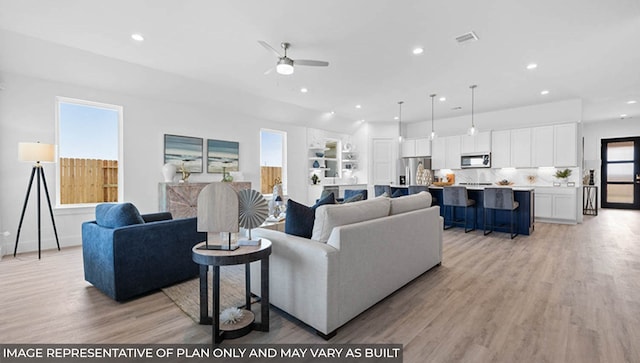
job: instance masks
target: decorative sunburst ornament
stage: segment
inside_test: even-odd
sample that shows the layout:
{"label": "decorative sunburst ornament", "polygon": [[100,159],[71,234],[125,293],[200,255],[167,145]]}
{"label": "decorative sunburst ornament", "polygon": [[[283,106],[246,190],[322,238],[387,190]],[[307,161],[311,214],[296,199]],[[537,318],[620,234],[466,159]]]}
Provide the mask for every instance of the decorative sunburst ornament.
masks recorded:
{"label": "decorative sunburst ornament", "polygon": [[238,192],[239,205],[239,225],[249,231],[249,240],[238,241],[245,245],[255,245],[259,244],[259,240],[256,241],[252,240],[251,233],[251,229],[258,227],[265,221],[268,215],[268,204],[262,194],[252,189],[245,189]]}

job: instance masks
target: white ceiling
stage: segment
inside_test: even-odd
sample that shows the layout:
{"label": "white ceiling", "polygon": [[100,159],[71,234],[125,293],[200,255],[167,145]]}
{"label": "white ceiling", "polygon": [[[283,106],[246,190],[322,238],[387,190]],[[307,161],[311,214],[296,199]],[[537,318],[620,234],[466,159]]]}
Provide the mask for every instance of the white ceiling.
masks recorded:
{"label": "white ceiling", "polygon": [[[350,130],[358,120],[391,122],[398,113],[397,101],[404,100],[402,119],[406,123],[430,119],[430,92],[446,97],[448,101],[436,103],[436,118],[460,116],[470,113],[470,84],[477,84],[475,109],[476,113],[578,98],[583,99],[583,121],[615,120],[623,114],[640,118],[640,4],[639,0],[433,1],[332,0],[316,1],[286,0],[185,0],[120,0],[110,1],[66,0],[0,0],[0,30],[84,51],[194,80],[243,99],[243,107],[258,110],[263,118],[287,122],[327,122],[321,128]],[[326,60],[331,63],[327,68],[297,66],[293,76],[263,73],[275,65],[276,58],[258,44],[261,39],[277,48],[282,40],[293,43],[288,55],[293,58]],[[460,46],[454,37],[473,30],[481,40]],[[134,31],[143,34],[146,41],[138,44],[129,38]],[[410,51],[416,46],[423,46],[426,52],[417,56]],[[532,62],[539,64],[537,69],[530,71],[525,66]],[[323,113],[336,111],[332,121]],[[53,56],[41,53],[42,62]],[[305,95],[299,91],[302,86],[310,90]],[[13,56],[0,50],[1,58]],[[539,94],[544,88],[551,92],[545,96]]]}

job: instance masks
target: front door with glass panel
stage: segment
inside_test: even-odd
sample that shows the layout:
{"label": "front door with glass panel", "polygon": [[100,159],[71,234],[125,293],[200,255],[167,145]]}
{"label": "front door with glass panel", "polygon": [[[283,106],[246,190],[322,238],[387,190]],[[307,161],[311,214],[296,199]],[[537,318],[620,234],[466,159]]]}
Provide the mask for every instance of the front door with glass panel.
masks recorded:
{"label": "front door with glass panel", "polygon": [[640,209],[640,137],[631,137],[629,138],[603,139],[601,152],[602,168],[601,172],[602,178],[602,207],[609,208],[632,209]]}

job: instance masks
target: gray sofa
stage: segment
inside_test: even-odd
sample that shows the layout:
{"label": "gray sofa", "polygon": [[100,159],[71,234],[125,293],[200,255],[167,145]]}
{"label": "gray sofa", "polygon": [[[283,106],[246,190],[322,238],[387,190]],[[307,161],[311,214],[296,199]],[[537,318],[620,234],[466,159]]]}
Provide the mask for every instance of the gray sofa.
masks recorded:
{"label": "gray sofa", "polygon": [[[319,334],[327,339],[334,335],[337,329],[370,307],[433,267],[440,264],[442,259],[442,221],[438,206],[431,207],[431,196],[427,191],[418,194],[391,199],[382,197],[364,201],[339,205],[324,205],[317,208],[312,239],[307,239],[272,230],[256,229],[253,236],[270,239],[273,244],[270,260],[270,302],[275,306],[314,328]],[[252,293],[259,295],[260,277],[259,265],[251,269]]]}

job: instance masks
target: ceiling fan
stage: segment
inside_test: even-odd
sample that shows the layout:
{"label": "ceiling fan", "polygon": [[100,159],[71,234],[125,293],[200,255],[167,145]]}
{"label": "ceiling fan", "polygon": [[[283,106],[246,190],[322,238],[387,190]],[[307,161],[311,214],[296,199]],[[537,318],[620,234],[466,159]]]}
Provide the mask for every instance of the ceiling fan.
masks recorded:
{"label": "ceiling fan", "polygon": [[[287,51],[291,45],[290,43],[286,42],[282,42],[281,46],[284,50],[284,55],[282,55],[274,48],[264,41],[258,41],[259,44],[269,51],[273,52],[278,58],[278,61],[275,68],[278,74],[287,75],[293,74],[294,70],[294,65],[309,66],[328,66],[330,62],[314,60],[292,59],[287,56]],[[264,74],[269,74],[272,69],[270,69]]]}

